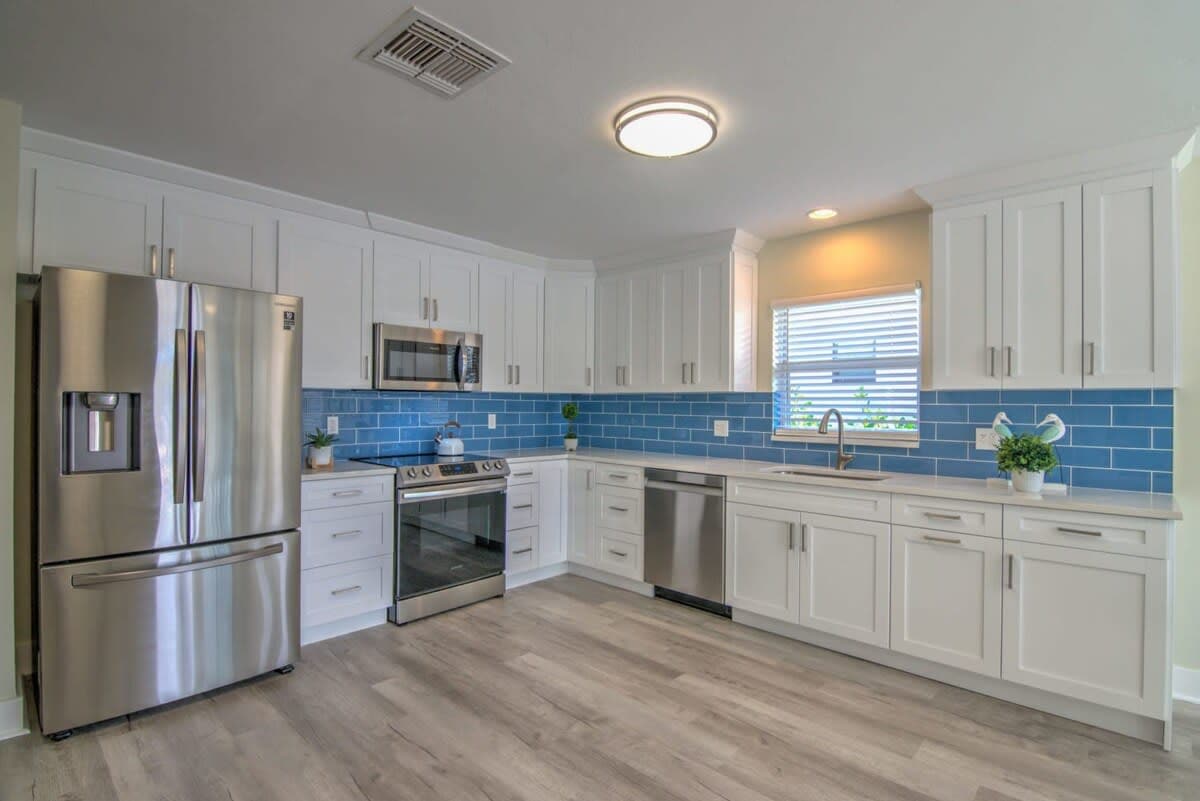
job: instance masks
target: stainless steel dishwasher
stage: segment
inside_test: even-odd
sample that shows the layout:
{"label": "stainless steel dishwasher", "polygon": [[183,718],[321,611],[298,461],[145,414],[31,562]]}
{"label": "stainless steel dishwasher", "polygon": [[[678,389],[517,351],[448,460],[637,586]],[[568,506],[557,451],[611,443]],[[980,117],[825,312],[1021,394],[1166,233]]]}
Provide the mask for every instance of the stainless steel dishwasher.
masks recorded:
{"label": "stainless steel dishwasher", "polygon": [[725,544],[724,507],[725,478],[718,476],[661,469],[647,469],[645,473],[644,554],[645,581],[654,585],[656,595],[728,616],[731,612],[725,602],[724,583]]}

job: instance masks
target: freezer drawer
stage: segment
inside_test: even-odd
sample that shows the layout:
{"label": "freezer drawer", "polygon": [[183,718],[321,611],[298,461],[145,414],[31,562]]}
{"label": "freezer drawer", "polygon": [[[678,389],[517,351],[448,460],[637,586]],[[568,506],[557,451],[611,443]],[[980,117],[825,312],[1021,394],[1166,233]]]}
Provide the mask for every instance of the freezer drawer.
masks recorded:
{"label": "freezer drawer", "polygon": [[299,656],[299,532],[293,532],[158,553],[41,568],[39,592],[39,707],[43,732],[52,733],[144,709],[235,682],[295,662]]}

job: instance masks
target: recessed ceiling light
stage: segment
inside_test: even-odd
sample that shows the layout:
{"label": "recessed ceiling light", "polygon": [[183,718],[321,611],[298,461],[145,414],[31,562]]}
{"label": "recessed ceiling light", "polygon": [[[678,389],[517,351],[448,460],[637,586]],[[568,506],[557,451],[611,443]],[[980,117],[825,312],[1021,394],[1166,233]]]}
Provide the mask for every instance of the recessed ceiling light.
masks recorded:
{"label": "recessed ceiling light", "polygon": [[636,154],[654,157],[673,157],[693,153],[703,149],[714,141],[717,133],[717,118],[713,109],[704,103],[692,99],[671,97],[648,99],[632,104],[618,113],[614,121],[616,140],[625,149]]}
{"label": "recessed ceiling light", "polygon": [[809,211],[807,216],[811,219],[816,220],[826,220],[838,216],[838,210],[831,208],[817,208]]}

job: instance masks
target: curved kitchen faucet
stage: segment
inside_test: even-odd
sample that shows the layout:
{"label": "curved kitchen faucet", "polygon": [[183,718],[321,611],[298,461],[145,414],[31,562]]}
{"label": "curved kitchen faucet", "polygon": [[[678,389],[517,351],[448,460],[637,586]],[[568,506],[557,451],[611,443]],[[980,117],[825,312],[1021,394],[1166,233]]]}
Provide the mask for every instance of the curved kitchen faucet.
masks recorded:
{"label": "curved kitchen faucet", "polygon": [[844,443],[845,425],[842,413],[836,408],[830,408],[824,414],[818,428],[818,433],[824,435],[828,433],[830,417],[834,414],[837,418],[838,426],[837,461],[836,470],[846,470],[849,463],[853,460],[854,456],[846,453],[844,449]]}

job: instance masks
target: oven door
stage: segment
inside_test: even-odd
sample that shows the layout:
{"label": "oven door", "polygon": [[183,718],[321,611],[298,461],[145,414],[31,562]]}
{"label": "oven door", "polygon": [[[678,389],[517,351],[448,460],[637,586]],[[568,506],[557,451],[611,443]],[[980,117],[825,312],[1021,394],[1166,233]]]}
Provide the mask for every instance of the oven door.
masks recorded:
{"label": "oven door", "polygon": [[397,504],[396,601],[503,574],[505,564],[506,480],[467,481],[458,485],[399,490]]}
{"label": "oven door", "polygon": [[393,390],[457,391],[477,391],[481,388],[480,375],[482,363],[482,336],[475,334],[377,323],[374,327],[374,356],[375,372],[373,385],[376,389]]}

